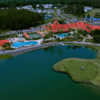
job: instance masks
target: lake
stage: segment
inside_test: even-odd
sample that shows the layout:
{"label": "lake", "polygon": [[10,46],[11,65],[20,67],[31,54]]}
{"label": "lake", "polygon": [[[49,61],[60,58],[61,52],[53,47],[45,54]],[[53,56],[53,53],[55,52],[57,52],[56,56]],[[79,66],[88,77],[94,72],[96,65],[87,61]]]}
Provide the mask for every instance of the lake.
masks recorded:
{"label": "lake", "polygon": [[0,100],[76,100],[100,100],[100,89],[98,88],[73,82],[66,74],[59,73],[54,71],[52,68],[55,63],[65,58],[77,57],[78,58],[83,58],[90,59],[88,58],[94,59],[96,56],[96,51],[92,50],[93,49],[83,47],[75,46],[54,46],[56,47],[51,47],[30,52],[20,55],[14,57],[9,59],[0,59]]}

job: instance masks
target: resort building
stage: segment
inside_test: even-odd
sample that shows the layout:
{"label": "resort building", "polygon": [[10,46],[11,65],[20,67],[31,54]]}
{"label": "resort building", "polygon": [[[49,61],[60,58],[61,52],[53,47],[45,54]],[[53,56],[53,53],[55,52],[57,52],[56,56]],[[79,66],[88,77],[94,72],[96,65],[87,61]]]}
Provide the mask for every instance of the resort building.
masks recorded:
{"label": "resort building", "polygon": [[69,32],[71,28],[72,29],[80,29],[84,30],[88,32],[92,32],[91,31],[96,29],[100,29],[100,26],[93,25],[83,22],[70,23],[66,24],[60,24],[55,21],[53,24],[46,25],[45,28],[49,33],[49,31],[52,32],[56,33],[61,32],[59,33],[64,32]]}
{"label": "resort building", "polygon": [[7,43],[11,43],[10,42],[9,40],[0,40],[0,46],[2,46]]}
{"label": "resort building", "polygon": [[94,7],[85,6],[84,8],[84,12],[88,12],[94,9],[92,8]]}
{"label": "resort building", "polygon": [[98,8],[94,8],[96,9],[93,9],[86,14],[85,19],[87,21],[89,21],[95,23],[100,23],[100,9]]}
{"label": "resort building", "polygon": [[53,6],[53,4],[43,4],[42,6],[46,9],[51,9]]}
{"label": "resort building", "polygon": [[17,10],[23,9],[27,10],[32,11],[34,10],[32,6],[33,5],[25,5],[27,6],[20,7],[16,7],[16,9],[19,9]]}

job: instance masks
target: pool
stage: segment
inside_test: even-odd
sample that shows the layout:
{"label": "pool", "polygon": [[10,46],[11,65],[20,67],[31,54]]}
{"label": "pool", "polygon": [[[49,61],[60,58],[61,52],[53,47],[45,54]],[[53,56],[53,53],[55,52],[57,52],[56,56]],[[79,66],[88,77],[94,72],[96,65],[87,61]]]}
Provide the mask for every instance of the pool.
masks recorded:
{"label": "pool", "polygon": [[34,41],[26,41],[24,42],[15,42],[10,46],[13,48],[20,48],[26,46],[38,45],[38,42]]}
{"label": "pool", "polygon": [[65,38],[71,35],[68,33],[61,33],[56,36],[60,38]]}

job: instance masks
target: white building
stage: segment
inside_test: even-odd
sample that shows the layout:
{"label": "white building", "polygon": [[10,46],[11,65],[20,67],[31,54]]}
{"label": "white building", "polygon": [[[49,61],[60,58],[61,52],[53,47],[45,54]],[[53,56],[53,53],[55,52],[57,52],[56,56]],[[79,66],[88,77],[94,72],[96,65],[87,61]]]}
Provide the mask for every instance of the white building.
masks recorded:
{"label": "white building", "polygon": [[53,6],[53,4],[43,4],[42,6],[46,9],[51,9]]}
{"label": "white building", "polygon": [[[49,9],[53,7],[53,4],[42,4],[43,8],[45,9]],[[38,8],[41,6],[38,4],[35,6]]]}
{"label": "white building", "polygon": [[93,7],[85,6],[84,8],[84,12],[87,12],[93,10]]}
{"label": "white building", "polygon": [[21,7],[17,7],[15,8],[19,10],[22,9],[29,10],[29,11],[41,13],[53,13],[54,11],[54,10],[50,8],[54,5],[50,4],[45,4],[41,5],[44,7],[44,10],[39,8],[39,7],[38,3],[36,7],[38,8],[35,9],[31,6],[33,5],[29,5]]}
{"label": "white building", "polygon": [[20,10],[21,9],[30,10],[28,11],[33,11],[33,9],[32,5],[25,5],[27,6],[20,7],[16,7],[16,9]]}

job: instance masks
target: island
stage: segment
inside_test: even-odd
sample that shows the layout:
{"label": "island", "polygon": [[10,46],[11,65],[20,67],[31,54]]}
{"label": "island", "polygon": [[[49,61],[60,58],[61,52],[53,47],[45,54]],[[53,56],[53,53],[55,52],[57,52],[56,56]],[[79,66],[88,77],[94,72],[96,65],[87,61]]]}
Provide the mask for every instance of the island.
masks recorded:
{"label": "island", "polygon": [[62,72],[69,75],[73,81],[78,82],[86,83],[90,83],[96,86],[100,86],[100,47],[94,47],[97,51],[97,57],[94,59],[87,59],[71,58],[65,59],[57,63],[53,66],[53,69],[58,72]]}

